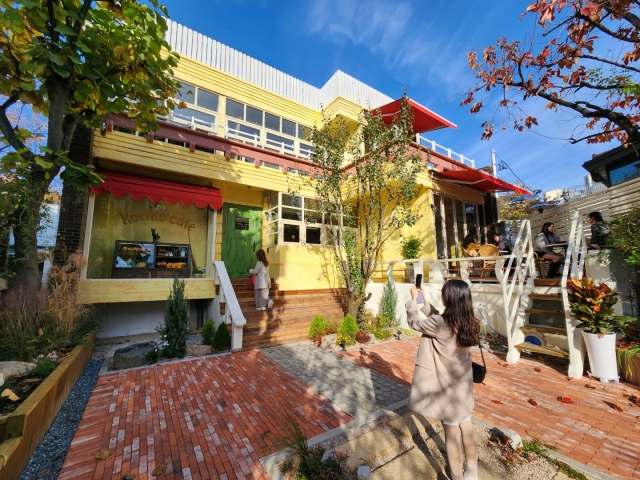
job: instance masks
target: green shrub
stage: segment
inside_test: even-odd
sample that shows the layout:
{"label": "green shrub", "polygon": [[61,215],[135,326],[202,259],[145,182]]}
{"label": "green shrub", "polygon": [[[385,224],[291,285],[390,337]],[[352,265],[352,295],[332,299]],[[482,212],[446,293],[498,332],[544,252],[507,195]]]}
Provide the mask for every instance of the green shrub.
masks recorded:
{"label": "green shrub", "polygon": [[390,278],[384,286],[380,306],[380,315],[382,319],[380,326],[383,327],[394,327],[399,326],[399,319],[396,314],[398,299],[397,292],[395,286],[395,282]]}
{"label": "green shrub", "polygon": [[166,303],[164,321],[162,325],[155,328],[160,334],[164,344],[162,351],[162,356],[168,358],[183,357],[186,352],[186,343],[187,337],[190,333],[189,325],[190,321],[188,311],[187,301],[184,294],[185,290],[185,284],[184,280],[179,280],[176,276],[173,283],[172,290]]}
{"label": "green shrub", "polygon": [[58,364],[57,360],[52,359],[48,356],[44,356],[38,359],[36,367],[31,371],[31,375],[35,377],[42,378],[46,378],[57,368]]}
{"label": "green shrub", "polygon": [[382,341],[390,339],[393,335],[391,331],[384,329],[380,329],[373,332],[374,335],[377,340],[381,340]]}
{"label": "green shrub", "polygon": [[205,345],[209,345],[209,346],[213,345],[213,342],[216,331],[215,325],[212,319],[209,319],[204,323],[201,334],[202,342]]}
{"label": "green shrub", "polygon": [[358,326],[355,321],[352,315],[347,314],[344,318],[339,330],[339,334],[351,337],[355,339],[355,336],[359,330]]}
{"label": "green shrub", "polygon": [[340,325],[338,322],[334,321],[330,321],[325,323],[324,334],[327,335],[334,334],[338,333],[338,332]]}
{"label": "green shrub", "polygon": [[224,351],[229,349],[231,344],[231,340],[228,329],[226,323],[222,322],[219,326],[217,330],[213,339],[212,346],[214,350],[220,351]]}
{"label": "green shrub", "polygon": [[345,341],[345,345],[348,346],[355,345],[356,341],[354,336],[345,335],[339,332],[336,338],[336,345],[341,346],[341,343],[343,339]]}
{"label": "green shrub", "polygon": [[401,246],[401,254],[404,259],[417,259],[422,247],[422,243],[420,239],[414,235],[410,235],[410,236],[403,239]]}
{"label": "green shrub", "polygon": [[325,328],[324,319],[321,315],[316,315],[313,319],[310,326],[308,334],[309,338],[313,338],[314,336],[321,335],[325,334]]}

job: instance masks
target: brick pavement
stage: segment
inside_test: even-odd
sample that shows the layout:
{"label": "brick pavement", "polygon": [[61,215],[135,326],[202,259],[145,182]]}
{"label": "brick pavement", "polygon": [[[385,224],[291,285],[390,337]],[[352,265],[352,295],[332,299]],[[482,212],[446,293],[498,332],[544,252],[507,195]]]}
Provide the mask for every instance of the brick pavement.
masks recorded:
{"label": "brick pavement", "polygon": [[[537,438],[545,444],[553,446],[561,453],[608,474],[623,478],[640,478],[640,408],[632,406],[622,395],[629,394],[640,396],[640,388],[627,384],[605,384],[586,378],[569,380],[565,371],[523,357],[517,364],[507,365],[503,357],[485,353],[488,371],[484,384],[475,385],[475,416],[497,426],[512,428],[527,438]],[[339,354],[342,358],[372,369],[396,381],[410,385],[412,378],[419,338],[387,343]],[[616,403],[623,409],[621,413],[606,405],[604,401]],[[559,396],[570,397],[574,404],[565,404],[557,400]],[[475,361],[481,361],[478,349],[474,353]],[[535,400],[537,407],[527,403],[529,399]]]}
{"label": "brick pavement", "polygon": [[348,361],[343,360],[338,357],[315,346],[309,342],[295,344],[283,345],[260,350],[264,355],[270,358],[330,401],[333,405],[354,417],[367,414],[407,398],[409,393],[409,389],[404,382],[398,383],[370,369],[360,367]]}
{"label": "brick pavement", "polygon": [[[278,444],[284,434],[284,413],[287,407],[294,408],[305,421],[304,428],[308,438],[317,435],[352,420],[348,415],[332,407],[328,401],[256,350],[229,355],[190,360],[106,375],[99,378],[66,457],[58,480],[119,479],[126,473],[137,474],[136,480],[152,479],[226,479],[266,478],[258,459],[279,449]],[[110,448],[115,452],[105,460],[95,460],[94,454]],[[166,472],[153,478],[152,470],[166,464]]]}

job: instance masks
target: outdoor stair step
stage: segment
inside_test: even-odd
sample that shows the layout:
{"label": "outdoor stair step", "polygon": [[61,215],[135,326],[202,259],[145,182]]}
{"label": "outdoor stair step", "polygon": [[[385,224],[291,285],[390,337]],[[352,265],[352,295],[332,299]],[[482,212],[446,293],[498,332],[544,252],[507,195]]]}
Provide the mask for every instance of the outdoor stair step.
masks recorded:
{"label": "outdoor stair step", "polygon": [[[289,328],[300,328],[308,331],[311,324],[312,318],[311,318],[301,320],[297,318],[293,318],[289,320],[276,318],[257,321],[248,320],[244,328],[245,335],[249,332],[253,333],[261,331],[275,330]],[[337,314],[330,318],[341,319]]]}
{"label": "outdoor stair step", "polygon": [[561,280],[559,279],[534,279],[534,286],[560,286],[561,284]]}
{"label": "outdoor stair step", "polygon": [[[318,295],[320,294],[331,295],[348,296],[346,289],[329,289],[307,290],[272,290],[270,292],[270,296],[275,297],[286,297],[306,295]],[[254,293],[253,288],[251,290],[235,292],[238,299],[243,299],[254,298]]]}
{"label": "outdoor stair step", "polygon": [[539,346],[528,343],[521,343],[514,346],[520,351],[526,350],[531,352],[559,357],[569,359],[570,357],[569,353],[561,350],[547,347]]}
{"label": "outdoor stair step", "polygon": [[[254,290],[254,286],[249,284],[246,285],[242,284],[234,284],[236,285],[232,285],[235,293],[236,293],[236,295],[240,292],[248,292],[252,294]],[[275,284],[271,283],[270,291],[278,291],[279,289],[279,284]]]}
{"label": "outdoor stair step", "polygon": [[[303,305],[334,304],[342,305],[344,304],[348,304],[348,296],[337,296],[335,297],[324,294],[320,294],[318,295],[312,295],[306,296],[296,295],[274,297],[275,306]],[[250,297],[237,298],[242,309],[245,305],[254,306],[255,299],[252,295],[251,299]]]}
{"label": "outdoor stair step", "polygon": [[543,325],[528,324],[520,327],[521,331],[525,332],[533,332],[546,333],[558,335],[567,336],[567,333],[565,328],[554,327]]}
{"label": "outdoor stair step", "polygon": [[291,340],[298,342],[309,341],[307,332],[294,331],[292,332],[286,332],[270,331],[272,332],[267,332],[257,335],[248,335],[243,338],[243,347],[260,348],[267,346],[271,346],[278,345]]}
{"label": "outdoor stair step", "polygon": [[255,349],[262,348],[266,348],[276,346],[289,344],[294,343],[298,343],[308,339],[305,334],[304,336],[300,335],[302,336],[295,337],[278,339],[274,338],[252,337],[259,339],[259,341],[251,342],[247,343],[243,338],[243,346],[242,351]]}
{"label": "outdoor stair step", "polygon": [[562,297],[561,293],[538,293],[534,292],[529,294],[529,298],[534,299],[552,301],[562,301]]}
{"label": "outdoor stair step", "polygon": [[532,309],[528,309],[530,310],[525,310],[525,314],[531,315],[532,314],[552,315],[557,316],[564,316],[565,314],[566,313],[562,310],[552,310]]}
{"label": "outdoor stair step", "polygon": [[273,308],[268,310],[260,311],[254,309],[252,310],[242,310],[247,321],[274,318],[279,318],[307,316],[310,322],[315,315],[321,314],[325,315],[330,314],[337,314],[342,313],[343,316],[344,309],[336,305],[337,306],[323,306],[319,310],[318,306],[289,307],[283,308]]}

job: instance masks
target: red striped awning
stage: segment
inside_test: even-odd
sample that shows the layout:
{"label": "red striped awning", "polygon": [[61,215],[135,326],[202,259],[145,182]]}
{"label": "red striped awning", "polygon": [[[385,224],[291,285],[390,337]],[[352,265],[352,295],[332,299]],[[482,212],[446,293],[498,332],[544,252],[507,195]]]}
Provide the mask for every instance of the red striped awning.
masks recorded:
{"label": "red striped awning", "polygon": [[472,169],[467,170],[436,172],[436,177],[447,180],[450,182],[466,186],[485,192],[505,192],[510,191],[526,195],[531,193],[523,188],[500,179],[482,171]]}
{"label": "red striped awning", "polygon": [[223,202],[220,190],[216,188],[189,184],[140,176],[107,171],[96,171],[104,177],[104,181],[99,185],[90,187],[93,192],[98,195],[109,193],[118,198],[128,195],[135,200],[140,200],[146,198],[153,202],[163,200],[170,204],[180,203],[185,206],[195,205],[200,208],[211,207],[214,211],[222,208]]}

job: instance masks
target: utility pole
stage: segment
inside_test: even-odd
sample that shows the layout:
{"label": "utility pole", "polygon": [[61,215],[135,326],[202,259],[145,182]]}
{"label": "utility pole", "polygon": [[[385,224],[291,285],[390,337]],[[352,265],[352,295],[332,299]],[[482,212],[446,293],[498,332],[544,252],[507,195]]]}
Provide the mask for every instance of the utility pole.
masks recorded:
{"label": "utility pole", "polygon": [[[493,177],[497,177],[496,161],[495,156],[495,151],[491,149],[491,170]],[[499,215],[498,200],[498,196],[497,192],[494,192],[493,194],[495,205],[495,211],[496,225],[500,220]]]}

